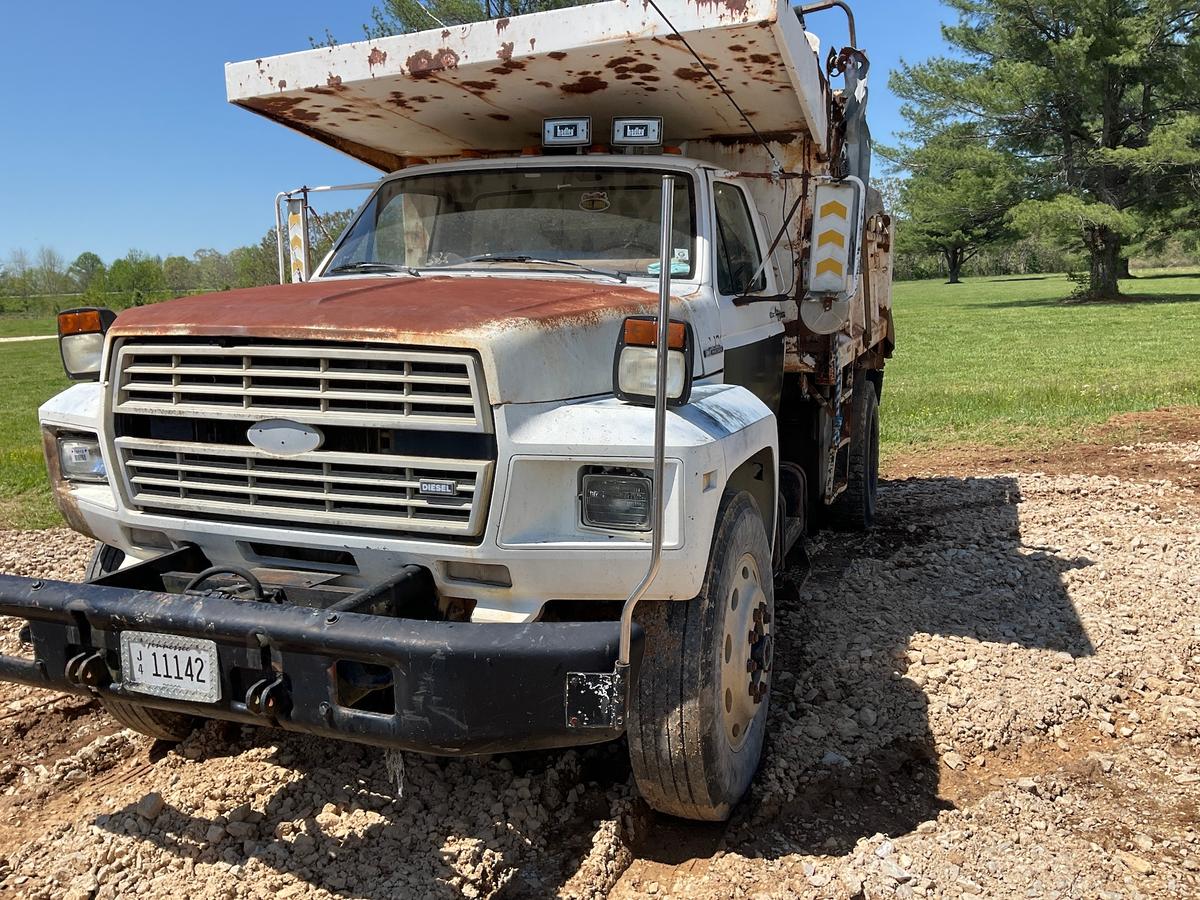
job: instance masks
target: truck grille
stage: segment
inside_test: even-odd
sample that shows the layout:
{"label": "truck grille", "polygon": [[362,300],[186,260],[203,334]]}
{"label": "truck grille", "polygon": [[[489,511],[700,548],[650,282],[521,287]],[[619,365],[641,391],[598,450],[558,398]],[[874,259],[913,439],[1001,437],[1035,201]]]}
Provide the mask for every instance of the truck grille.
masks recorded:
{"label": "truck grille", "polygon": [[[240,342],[229,347],[212,342],[163,343],[128,340],[118,345],[111,372],[114,448],[127,498],[134,509],[167,516],[282,524],[288,527],[390,534],[427,533],[466,538],[482,531],[495,459],[494,443],[484,434],[453,434],[464,432],[491,433],[491,422],[475,357],[466,353],[357,348],[322,343]],[[279,417],[323,430],[323,446],[291,456],[274,455],[251,445],[246,433],[251,423]]]}
{"label": "truck grille", "polygon": [[126,342],[117,351],[114,412],[171,415],[217,416],[256,421],[274,417],[299,419],[303,415],[329,423],[459,431],[486,431],[488,419],[474,358],[467,354],[378,349],[356,349],[315,344],[146,344]]}

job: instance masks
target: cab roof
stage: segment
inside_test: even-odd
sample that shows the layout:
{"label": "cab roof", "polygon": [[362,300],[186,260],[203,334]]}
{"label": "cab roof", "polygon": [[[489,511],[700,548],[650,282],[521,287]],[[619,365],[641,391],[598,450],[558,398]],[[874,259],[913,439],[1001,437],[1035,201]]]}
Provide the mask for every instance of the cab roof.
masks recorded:
{"label": "cab roof", "polygon": [[652,5],[634,0],[614,1],[303,51],[226,65],[227,99],[387,172],[406,166],[413,158],[440,159],[470,151],[515,152],[540,142],[544,117],[591,115],[594,142],[607,143],[613,116],[663,116],[666,142],[751,136],[749,128],[685,45],[690,45],[717,76],[762,135],[806,133],[824,144],[827,130],[827,84],[803,26],[785,0],[657,0],[674,31]]}

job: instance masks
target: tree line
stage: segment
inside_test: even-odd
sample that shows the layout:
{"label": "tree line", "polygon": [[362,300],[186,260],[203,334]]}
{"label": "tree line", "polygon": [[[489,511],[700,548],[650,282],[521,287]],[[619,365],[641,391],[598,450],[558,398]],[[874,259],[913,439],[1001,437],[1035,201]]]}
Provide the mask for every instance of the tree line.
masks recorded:
{"label": "tree line", "polygon": [[[197,249],[191,256],[171,255],[164,257],[134,250],[107,263],[92,251],[85,251],[68,264],[57,250],[44,246],[32,254],[20,247],[10,252],[0,266],[0,296],[20,300],[79,297],[118,306],[133,305],[170,296],[272,284],[278,282],[278,261],[276,232],[273,226],[258,242],[223,253],[214,249]],[[311,218],[310,241],[314,262],[321,259],[350,220],[352,210],[342,210]]]}
{"label": "tree line", "polygon": [[905,177],[898,183],[898,251],[903,255],[938,254],[953,283],[973,257],[1022,240],[1032,240],[1082,261],[1079,295],[1092,299],[1118,298],[1131,256],[1158,255],[1169,249],[1195,252],[1200,245],[1200,50],[1200,4],[1192,0],[942,0],[958,17],[941,31],[953,54],[902,66],[891,75],[890,88],[905,101],[903,113],[910,126],[903,145],[883,152]]}

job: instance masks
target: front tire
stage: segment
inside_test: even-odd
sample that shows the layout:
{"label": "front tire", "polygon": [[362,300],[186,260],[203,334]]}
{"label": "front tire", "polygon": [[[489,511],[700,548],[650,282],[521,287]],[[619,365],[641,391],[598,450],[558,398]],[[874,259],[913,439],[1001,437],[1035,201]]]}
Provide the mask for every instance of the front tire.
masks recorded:
{"label": "front tire", "polygon": [[647,633],[646,652],[631,703],[628,737],[633,774],[644,799],[655,810],[683,818],[723,822],[746,792],[759,765],[766,731],[772,652],[774,603],[771,552],[760,510],[748,493],[727,491],[722,500],[705,579],[700,595],[690,601],[652,601],[641,604],[639,618]]}
{"label": "front tire", "polygon": [[[121,725],[155,739],[177,743],[190,735],[198,724],[198,718],[188,715],[155,709],[108,697],[100,697],[101,705]],[[106,576],[118,570],[124,561],[125,553],[119,549],[98,542],[86,573],[86,579],[90,581]]]}

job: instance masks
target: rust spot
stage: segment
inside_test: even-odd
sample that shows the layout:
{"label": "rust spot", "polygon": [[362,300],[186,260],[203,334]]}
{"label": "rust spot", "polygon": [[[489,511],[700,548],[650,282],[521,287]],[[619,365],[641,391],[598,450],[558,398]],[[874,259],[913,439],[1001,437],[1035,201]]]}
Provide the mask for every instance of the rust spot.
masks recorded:
{"label": "rust spot", "polygon": [[632,71],[636,73],[642,74],[654,71],[655,67],[648,63],[641,63],[632,67]]}
{"label": "rust spot", "polygon": [[746,46],[739,44],[730,45],[729,50],[736,52],[744,52],[748,49]]}
{"label": "rust spot", "polygon": [[271,97],[247,98],[245,105],[275,118],[304,123],[310,123],[320,121],[319,113],[303,108],[304,99],[297,97]]}
{"label": "rust spot", "polygon": [[370,68],[378,65],[382,65],[386,62],[387,56],[387,51],[382,51],[377,47],[372,49],[367,59]]}
{"label": "rust spot", "polygon": [[444,40],[449,37],[451,33],[448,29],[444,29],[441,34],[442,39]]}
{"label": "rust spot", "polygon": [[549,88],[553,86],[551,82],[545,81],[537,81],[535,85],[545,88]]}
{"label": "rust spot", "polygon": [[708,77],[703,70],[686,67],[682,67],[675,70],[674,75],[682,80],[696,82],[703,81]]}
{"label": "rust spot", "polygon": [[412,77],[426,77],[435,72],[444,70],[457,68],[459,61],[459,55],[452,50],[444,47],[432,53],[426,50],[418,51],[407,59],[405,65]]}
{"label": "rust spot", "polygon": [[766,64],[772,62],[773,60],[771,56],[764,54],[759,54],[751,54],[749,58],[752,62],[760,64]]}
{"label": "rust spot", "polygon": [[463,86],[473,91],[484,92],[494,89],[496,86],[496,81],[463,81]]}
{"label": "rust spot", "polygon": [[340,88],[342,85],[342,80],[341,76],[330,73],[327,78],[326,85],[331,88],[336,89]]}
{"label": "rust spot", "polygon": [[510,60],[513,54],[514,46],[514,42],[503,42],[497,52],[497,57],[506,62]]}
{"label": "rust spot", "polygon": [[615,58],[606,63],[606,68],[615,69],[637,62],[636,57],[624,56],[622,57]]}
{"label": "rust spot", "polygon": [[620,72],[615,76],[616,80],[628,80],[634,77],[631,73],[625,72]]}
{"label": "rust spot", "polygon": [[488,117],[498,121],[509,121],[511,117],[509,115],[500,113],[491,113]]}
{"label": "rust spot", "polygon": [[349,113],[353,111],[351,107],[348,107],[343,105],[343,106],[334,107],[330,111],[334,113]]}
{"label": "rust spot", "polygon": [[280,79],[277,84],[277,87],[281,90],[287,89],[287,83],[285,79]]}
{"label": "rust spot", "polygon": [[549,58],[559,61],[567,57],[568,54],[566,52],[558,51],[554,51],[547,54]]}
{"label": "rust spot", "polygon": [[536,38],[530,38],[529,42],[531,51],[534,49],[536,42]]}
{"label": "rust spot", "polygon": [[594,76],[585,76],[574,82],[566,83],[559,85],[560,90],[569,94],[590,94],[607,88],[608,84],[601,79]]}
{"label": "rust spot", "polygon": [[510,17],[503,17],[496,20],[496,30],[498,34],[507,29],[510,23]]}
{"label": "rust spot", "polygon": [[526,63],[509,59],[504,61],[499,65],[488,70],[489,73],[499,75],[508,75],[515,71],[519,71],[526,68]]}
{"label": "rust spot", "polygon": [[317,337],[397,343],[433,337],[453,346],[471,346],[471,330],[494,325],[512,328],[558,328],[573,324],[584,325],[653,308],[655,301],[651,293],[634,287],[587,285],[563,280],[486,277],[427,277],[419,280],[357,279],[352,282],[314,282],[243,289],[192,297],[126,310],[112,327],[113,335],[263,336],[277,338]]}

